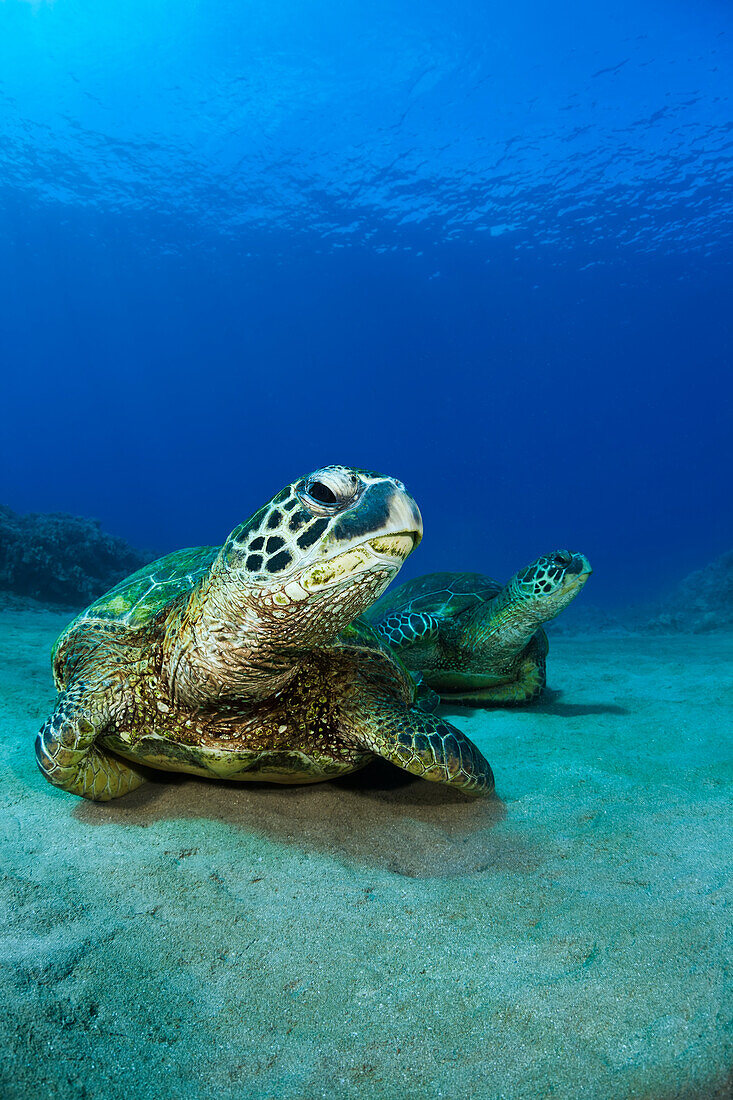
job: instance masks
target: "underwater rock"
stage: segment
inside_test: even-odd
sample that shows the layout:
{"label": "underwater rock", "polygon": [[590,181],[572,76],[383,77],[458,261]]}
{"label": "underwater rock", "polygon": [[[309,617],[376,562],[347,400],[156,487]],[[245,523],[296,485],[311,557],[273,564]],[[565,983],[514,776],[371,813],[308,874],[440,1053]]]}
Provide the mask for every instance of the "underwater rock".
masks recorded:
{"label": "underwater rock", "polygon": [[579,635],[605,633],[650,633],[654,634],[703,633],[733,629],[733,550],[686,576],[670,594],[652,604],[634,605],[609,611],[592,604],[583,604],[571,608],[548,626],[553,635]]}
{"label": "underwater rock", "polygon": [[0,589],[4,596],[3,603],[22,597],[49,603],[75,607],[84,606],[149,560],[148,556],[134,549],[125,540],[103,532],[99,521],[62,513],[37,513],[19,514],[0,504]]}
{"label": "underwater rock", "polygon": [[724,554],[701,569],[693,572],[683,579],[670,597],[666,599],[658,613],[649,620],[644,629],[656,632],[673,632],[702,633],[717,630],[733,628],[733,551]]}

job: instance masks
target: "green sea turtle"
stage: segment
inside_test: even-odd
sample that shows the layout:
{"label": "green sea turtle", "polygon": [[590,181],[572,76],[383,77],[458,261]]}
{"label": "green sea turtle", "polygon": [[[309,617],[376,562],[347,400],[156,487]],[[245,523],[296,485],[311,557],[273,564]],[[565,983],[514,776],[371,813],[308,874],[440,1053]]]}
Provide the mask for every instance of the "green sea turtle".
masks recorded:
{"label": "green sea turtle", "polygon": [[354,621],[380,595],[422,536],[420,511],[401,483],[383,475],[331,465],[289,485],[231,534],[223,545],[176,551],[143,568],[96,601],[63,631],[53,649],[53,670],[60,697],[35,746],[39,767],[53,785],[90,799],[107,800],[130,792],[145,780],[145,766],[211,777],[307,784],[355,771],[378,755],[419,776],[476,794],[491,792],[494,780],[488,762],[462,732],[416,705],[413,678],[366,624]]}
{"label": "green sea turtle", "polygon": [[381,638],[421,680],[425,706],[432,688],[445,701],[473,707],[520,704],[539,697],[546,683],[545,665],[548,648],[547,636],[540,626],[560,613],[582,589],[592,570],[586,556],[562,550],[542,557],[512,577],[504,586],[484,575],[471,573],[433,573],[408,581],[389,592],[364,614]]}

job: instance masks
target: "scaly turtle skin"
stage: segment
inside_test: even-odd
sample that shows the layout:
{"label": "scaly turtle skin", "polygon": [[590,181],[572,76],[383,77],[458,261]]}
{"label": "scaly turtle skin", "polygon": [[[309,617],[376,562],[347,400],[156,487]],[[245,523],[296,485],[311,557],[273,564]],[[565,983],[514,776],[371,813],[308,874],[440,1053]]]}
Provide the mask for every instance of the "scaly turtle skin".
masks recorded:
{"label": "scaly turtle skin", "polygon": [[172,553],[137,572],[95,602],[63,631],[53,650],[53,670],[61,697],[35,743],[39,767],[52,784],[88,799],[107,800],[127,793],[145,781],[145,767],[239,780],[310,783],[355,771],[378,754],[412,773],[475,794],[491,792],[494,776],[481,754],[461,732],[415,704],[415,687],[410,675],[366,623],[354,621],[382,593],[422,535],[418,508],[399,481],[375,474],[333,465],[291,484],[232,533],[222,547],[204,547]]}
{"label": "scaly turtle skin", "polygon": [[517,574],[504,586],[484,575],[469,573],[435,573],[416,578],[387,593],[365,615],[383,641],[387,643],[409,669],[420,675],[423,695],[432,688],[443,701],[474,707],[522,704],[539,697],[546,683],[545,663],[549,644],[541,625],[559,614],[581,590],[592,571],[585,556],[562,550],[540,558]]}

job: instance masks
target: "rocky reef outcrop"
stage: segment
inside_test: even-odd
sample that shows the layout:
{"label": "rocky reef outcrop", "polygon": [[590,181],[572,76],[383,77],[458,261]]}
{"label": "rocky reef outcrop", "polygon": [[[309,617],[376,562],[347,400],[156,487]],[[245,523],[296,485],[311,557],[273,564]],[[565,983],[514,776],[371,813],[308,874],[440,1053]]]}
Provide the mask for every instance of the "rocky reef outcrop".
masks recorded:
{"label": "rocky reef outcrop", "polygon": [[683,633],[703,633],[733,630],[733,552],[728,552],[687,576],[664,599],[645,605],[634,605],[609,611],[594,605],[579,601],[549,625],[551,632],[557,634],[581,634],[638,632],[656,634]]}
{"label": "rocky reef outcrop", "polygon": [[149,556],[135,549],[122,539],[108,534],[102,530],[99,521],[61,513],[39,513],[19,514],[0,504],[0,592],[53,604],[75,607],[84,606],[149,560]]}
{"label": "rocky reef outcrop", "polygon": [[707,565],[684,578],[669,598],[665,599],[658,613],[652,616],[646,625],[646,629],[657,632],[688,632],[697,633],[733,629],[733,552],[728,552]]}

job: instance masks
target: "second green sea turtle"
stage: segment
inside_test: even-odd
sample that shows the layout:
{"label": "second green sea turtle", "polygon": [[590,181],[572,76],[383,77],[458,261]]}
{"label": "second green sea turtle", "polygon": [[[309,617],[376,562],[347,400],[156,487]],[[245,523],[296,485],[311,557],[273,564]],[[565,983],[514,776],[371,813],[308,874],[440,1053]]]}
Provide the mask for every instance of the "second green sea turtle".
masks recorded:
{"label": "second green sea turtle", "polygon": [[537,698],[545,687],[548,641],[542,625],[562,612],[581,590],[592,572],[586,556],[562,550],[543,556],[513,576],[505,586],[482,574],[441,572],[420,576],[389,591],[367,611],[365,616],[383,640],[422,681],[423,705],[430,706],[430,688],[444,701],[474,707],[523,704]]}

